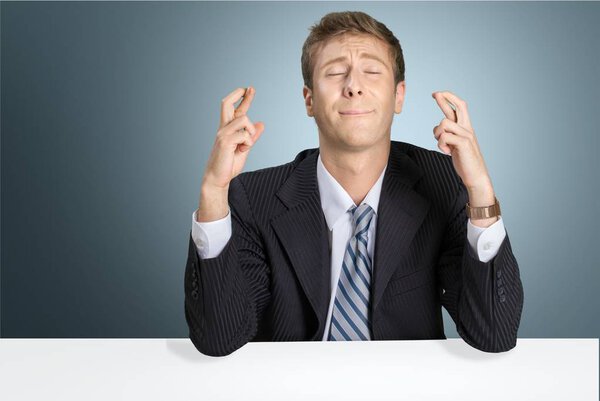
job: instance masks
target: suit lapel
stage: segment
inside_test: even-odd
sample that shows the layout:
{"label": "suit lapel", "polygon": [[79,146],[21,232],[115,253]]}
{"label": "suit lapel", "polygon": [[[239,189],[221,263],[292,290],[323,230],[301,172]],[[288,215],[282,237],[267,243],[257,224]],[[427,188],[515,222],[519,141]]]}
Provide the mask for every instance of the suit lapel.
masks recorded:
{"label": "suit lapel", "polygon": [[418,229],[421,225],[430,207],[429,201],[412,188],[418,181],[423,173],[421,169],[406,153],[400,146],[396,146],[392,143],[388,165],[384,176],[378,209],[376,233],[375,240],[373,273],[374,277],[372,288],[372,311],[376,310],[385,289],[391,277],[402,259],[406,254],[412,240]]}
{"label": "suit lapel", "polygon": [[321,204],[317,181],[316,168],[318,149],[302,160],[285,183],[279,190],[276,195],[288,208],[285,212],[271,220],[271,224],[289,258],[304,291],[319,320],[319,329],[316,334],[322,333],[327,314],[329,299],[330,273],[330,264],[328,244],[328,231]]}

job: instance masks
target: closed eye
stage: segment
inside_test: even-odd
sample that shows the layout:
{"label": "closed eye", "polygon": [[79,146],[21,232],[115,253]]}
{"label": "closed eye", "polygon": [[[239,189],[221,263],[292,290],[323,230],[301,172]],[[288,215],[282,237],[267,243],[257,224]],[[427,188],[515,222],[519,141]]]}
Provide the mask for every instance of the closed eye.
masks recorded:
{"label": "closed eye", "polygon": [[368,71],[365,73],[370,74],[382,74],[380,72],[376,72]]}

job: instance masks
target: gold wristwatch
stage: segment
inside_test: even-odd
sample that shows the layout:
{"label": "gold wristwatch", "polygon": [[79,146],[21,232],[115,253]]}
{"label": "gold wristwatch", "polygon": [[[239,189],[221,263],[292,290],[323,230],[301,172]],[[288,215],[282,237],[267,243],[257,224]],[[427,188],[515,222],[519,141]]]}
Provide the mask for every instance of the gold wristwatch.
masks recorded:
{"label": "gold wristwatch", "polygon": [[477,220],[500,216],[501,212],[499,202],[495,196],[495,204],[490,206],[478,207],[471,207],[467,201],[466,208],[466,212],[468,217],[473,220]]}

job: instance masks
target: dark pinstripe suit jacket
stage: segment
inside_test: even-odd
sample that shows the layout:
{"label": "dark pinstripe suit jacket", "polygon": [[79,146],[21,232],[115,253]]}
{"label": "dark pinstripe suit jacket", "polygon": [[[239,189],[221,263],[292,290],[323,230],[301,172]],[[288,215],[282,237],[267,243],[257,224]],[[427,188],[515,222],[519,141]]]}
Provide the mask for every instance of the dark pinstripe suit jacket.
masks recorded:
{"label": "dark pinstripe suit jacket", "polygon": [[[467,219],[465,207],[469,195],[452,165],[450,156],[393,140],[381,191],[376,230],[371,298],[372,340],[445,339],[441,307],[445,307],[456,324],[459,335],[471,346],[487,352],[507,351],[515,346],[523,302],[523,290],[518,266],[506,236],[495,258],[484,264],[473,254],[466,237]],[[229,196],[233,234],[220,255],[209,259],[200,259],[190,235],[189,248],[184,280],[185,314],[191,341],[201,353],[213,356],[228,355],[250,341],[318,341],[322,339],[330,297],[330,259],[327,227],[321,206],[316,173],[318,149],[306,149],[291,162],[283,165],[240,174],[230,183]]]}

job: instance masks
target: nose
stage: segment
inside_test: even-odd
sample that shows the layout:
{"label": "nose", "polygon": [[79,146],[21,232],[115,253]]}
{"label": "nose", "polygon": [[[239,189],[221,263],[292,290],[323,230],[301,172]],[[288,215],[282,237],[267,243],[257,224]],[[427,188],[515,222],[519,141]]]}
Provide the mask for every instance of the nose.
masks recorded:
{"label": "nose", "polygon": [[354,75],[356,72],[352,71],[348,74],[348,78],[344,87],[344,96],[351,98],[357,96],[361,96],[363,93],[361,85]]}
{"label": "nose", "polygon": [[362,95],[362,90],[358,89],[359,90],[351,88],[353,87],[347,86],[346,89],[346,96],[349,97],[353,97],[356,95]]}

